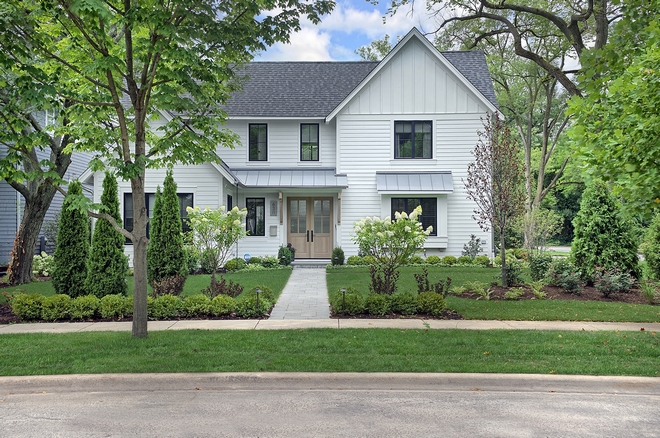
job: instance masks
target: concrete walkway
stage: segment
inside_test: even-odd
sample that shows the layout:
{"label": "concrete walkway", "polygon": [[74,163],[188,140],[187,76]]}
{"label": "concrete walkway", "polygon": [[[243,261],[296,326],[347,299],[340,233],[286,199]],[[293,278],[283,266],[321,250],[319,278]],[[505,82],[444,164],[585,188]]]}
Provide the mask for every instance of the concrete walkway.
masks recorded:
{"label": "concrete walkway", "polygon": [[293,270],[291,275],[278,300],[271,312],[270,320],[291,320],[328,319],[330,314],[326,281],[326,272],[325,268],[298,268]]}

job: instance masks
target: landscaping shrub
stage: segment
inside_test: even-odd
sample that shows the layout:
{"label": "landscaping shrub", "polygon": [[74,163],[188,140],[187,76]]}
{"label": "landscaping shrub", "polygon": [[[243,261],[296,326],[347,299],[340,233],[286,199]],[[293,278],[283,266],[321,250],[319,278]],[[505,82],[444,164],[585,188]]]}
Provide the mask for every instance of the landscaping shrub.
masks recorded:
{"label": "landscaping shrub", "polygon": [[191,245],[184,245],[184,251],[186,258],[186,263],[188,274],[195,274],[200,268],[201,253],[199,251],[195,246]]}
{"label": "landscaping shrub", "polygon": [[[511,262],[507,262],[506,273],[506,277],[507,285],[511,286],[524,283],[524,281],[522,276],[523,272],[523,266],[522,262],[514,258]],[[501,273],[498,273],[497,277],[501,282]]]}
{"label": "landscaping shrub", "polygon": [[447,278],[446,282],[440,281],[436,282],[435,284],[431,284],[428,278],[428,272],[425,266],[420,274],[413,274],[416,281],[418,293],[426,292],[431,291],[435,292],[444,296],[448,293],[452,282],[451,278]]}
{"label": "landscaping shrub", "polygon": [[177,280],[172,285],[180,285],[182,289],[188,270],[183,241],[179,199],[177,195],[177,185],[174,180],[172,171],[168,170],[164,181],[162,194],[157,189],[153,214],[151,219],[149,244],[147,248],[147,267],[148,281],[153,286],[155,282],[159,282],[166,278],[180,276],[184,281]]}
{"label": "landscaping shrub", "polygon": [[396,283],[400,274],[399,270],[394,270],[389,266],[382,267],[379,270],[377,266],[372,264],[370,267],[370,273],[371,281],[369,285],[369,288],[373,293],[391,295],[396,292]]}
{"label": "landscaping shrub", "polygon": [[505,292],[504,297],[507,300],[518,300],[524,293],[523,288],[521,287],[514,287],[509,289],[509,291]]}
{"label": "landscaping shrub", "polygon": [[346,288],[345,301],[341,291],[337,291],[330,295],[330,303],[334,313],[338,315],[346,314],[347,315],[356,315],[364,312],[364,300],[361,293],[353,288]]}
{"label": "landscaping shrub", "polygon": [[68,319],[70,315],[71,297],[65,294],[57,294],[44,298],[42,305],[41,318],[47,321],[53,321],[63,319]]}
{"label": "landscaping shrub", "polygon": [[634,283],[634,279],[628,272],[623,272],[617,268],[613,268],[608,270],[597,268],[594,277],[594,285],[598,291],[602,293],[606,298],[613,293],[621,292],[626,293],[630,291]]}
{"label": "landscaping shrub", "polygon": [[239,283],[235,283],[231,280],[228,281],[223,277],[220,281],[213,284],[202,290],[201,292],[205,295],[212,299],[220,295],[225,295],[234,298],[238,296],[243,292],[244,288]]}
{"label": "landscaping shrub", "polygon": [[86,295],[84,288],[87,271],[87,261],[89,253],[89,221],[86,214],[73,207],[76,197],[82,196],[82,186],[80,182],[75,181],[69,184],[67,197],[65,197],[60,214],[60,222],[58,226],[58,234],[54,256],[54,264],[51,276],[53,288],[57,294],[66,294],[74,298],[79,296]]}
{"label": "landscaping shrub", "polygon": [[[261,264],[256,264],[248,263],[244,269],[241,271],[264,271],[268,269]],[[280,267],[284,268],[286,267],[282,266]]]}
{"label": "landscaping shrub", "polygon": [[660,298],[660,294],[658,292],[658,285],[651,281],[644,281],[640,283],[640,287],[643,295],[647,300],[650,305],[658,304],[657,303]]}
{"label": "landscaping shrub", "polygon": [[[266,268],[273,268],[277,267],[280,263],[279,259],[273,256],[263,256],[260,264]],[[240,269],[243,269],[246,265],[239,263]]]}
{"label": "landscaping shrub", "polygon": [[152,305],[149,307],[148,312],[149,316],[154,319],[173,319],[179,317],[183,306],[182,300],[178,296],[168,295],[163,295],[154,298]]}
{"label": "landscaping shrub", "polygon": [[444,298],[439,294],[432,292],[424,292],[417,295],[418,307],[418,312],[424,314],[436,316],[440,316],[445,309],[446,305]]}
{"label": "landscaping shrub", "polygon": [[582,283],[580,277],[580,273],[576,271],[572,263],[566,259],[554,259],[550,265],[546,276],[546,280],[548,284],[557,286],[561,288],[566,292],[578,295],[581,293],[582,287]]}
{"label": "landscaping shrub", "polygon": [[[245,268],[246,264],[245,260],[237,257],[226,262],[225,267],[226,271],[236,271]],[[279,263],[278,262],[276,258],[275,264]],[[262,258],[262,263],[263,265],[264,261]],[[266,257],[263,258],[266,259]]]}
{"label": "landscaping shrub", "polygon": [[211,309],[211,299],[207,296],[203,294],[197,294],[195,295],[187,296],[183,301],[181,309],[181,312],[184,316],[193,317],[205,316],[209,314]]}
{"label": "landscaping shrub", "polygon": [[601,181],[597,181],[592,185],[586,188],[583,194],[579,212],[573,222],[575,237],[572,244],[571,253],[571,259],[584,282],[593,282],[597,267],[608,269],[616,267],[625,272],[630,272],[636,279],[639,275],[639,271],[637,251],[638,246],[630,225],[623,217],[620,211],[620,207],[607,185]]}
{"label": "landscaping shrub", "polygon": [[156,297],[166,295],[172,295],[176,296],[180,295],[183,290],[184,285],[187,278],[178,274],[174,275],[169,277],[165,277],[160,280],[154,280],[152,283],[153,292],[153,296]]}
{"label": "landscaping shrub", "polygon": [[345,258],[344,252],[342,248],[340,247],[335,247],[332,252],[331,261],[332,265],[335,266],[340,266],[344,264]]}
{"label": "landscaping shrub", "polygon": [[31,294],[19,293],[14,295],[10,302],[12,311],[16,315],[23,320],[36,320],[41,318],[42,304],[44,300],[44,296],[36,293]]}
{"label": "landscaping shrub", "polygon": [[[85,280],[85,292],[101,298],[106,295],[116,294],[127,295],[128,287],[126,280],[126,273],[128,269],[128,259],[124,252],[125,239],[106,219],[97,219],[94,229],[89,259],[87,265],[87,276]],[[121,217],[119,209],[117,178],[112,173],[106,172],[103,184],[100,213],[108,214],[114,218],[117,223],[121,223]]]}
{"label": "landscaping shrub", "polygon": [[520,248],[516,248],[512,250],[514,255],[518,260],[528,260],[528,252],[526,249]]}
{"label": "landscaping shrub", "polygon": [[390,303],[391,311],[403,315],[413,315],[417,313],[417,305],[418,307],[417,295],[411,292],[402,292],[392,295],[390,298]]}
{"label": "landscaping shrub", "polygon": [[259,289],[261,290],[260,295],[259,293],[260,300],[263,299],[267,300],[274,304],[276,300],[275,297],[274,292],[269,287],[261,285],[257,286],[256,286],[249,291],[247,295],[250,296],[256,296],[256,290]]}
{"label": "landscaping shrub", "polygon": [[453,265],[457,263],[457,259],[456,257],[451,255],[447,255],[442,258],[441,261],[442,264],[450,266]]}
{"label": "landscaping shrub", "polygon": [[470,240],[463,246],[462,256],[468,256],[471,260],[478,256],[482,251],[483,246],[481,238],[477,238],[475,234],[470,234]]}
{"label": "landscaping shrub", "polygon": [[236,315],[243,318],[261,318],[268,314],[273,305],[273,303],[261,296],[259,296],[257,307],[257,299],[256,294],[252,294],[237,301],[235,311]]}
{"label": "landscaping shrub", "polygon": [[377,260],[375,256],[370,255],[366,255],[362,257],[362,264],[365,265],[372,265],[376,264]]}
{"label": "landscaping shrub", "polygon": [[121,295],[107,295],[100,299],[98,311],[102,318],[119,319],[123,318],[126,314],[127,306],[125,297]]}
{"label": "landscaping shrub", "polygon": [[77,297],[71,300],[70,311],[71,319],[76,320],[81,320],[93,317],[99,307],[100,300],[96,295],[84,295],[86,296]]}
{"label": "landscaping shrub", "polygon": [[222,316],[229,315],[234,312],[236,307],[236,303],[235,299],[229,296],[225,295],[218,295],[211,300],[210,307],[210,313],[214,316]]}
{"label": "landscaping shrub", "polygon": [[284,246],[280,246],[277,257],[279,261],[279,264],[286,266],[290,266],[292,259],[292,254],[289,248]]}
{"label": "landscaping shrub", "polygon": [[657,280],[660,280],[660,212],[654,216],[654,217],[648,229],[644,238],[644,242],[641,248],[649,269],[651,273],[651,277]]}
{"label": "landscaping shrub", "polygon": [[416,255],[411,257],[408,264],[418,264],[416,265],[422,264],[426,264],[426,262],[424,258],[420,256]]}
{"label": "landscaping shrub", "polygon": [[471,257],[467,256],[461,256],[457,258],[456,263],[460,265],[469,265],[473,264],[473,260]]}
{"label": "landscaping shrub", "polygon": [[373,315],[382,316],[387,315],[390,311],[390,297],[387,295],[370,293],[365,299],[364,305],[365,313]]}
{"label": "landscaping shrub", "polygon": [[487,267],[491,266],[491,261],[489,257],[485,255],[480,255],[476,257],[475,257],[472,264]]}
{"label": "landscaping shrub", "polygon": [[200,268],[204,274],[212,274],[214,270],[216,255],[216,250],[212,248],[208,248],[201,252],[200,257]]}
{"label": "landscaping shrub", "polygon": [[49,277],[52,272],[54,264],[54,257],[49,255],[42,251],[40,255],[35,255],[33,258],[33,264],[32,271],[33,275]]}
{"label": "landscaping shrub", "polygon": [[349,256],[347,260],[347,265],[352,266],[357,266],[364,265],[367,263],[364,263],[361,256]]}
{"label": "landscaping shrub", "polygon": [[535,254],[533,253],[529,255],[529,264],[532,281],[540,281],[544,279],[553,260],[551,256],[546,254],[539,253]]}
{"label": "landscaping shrub", "polygon": [[250,265],[260,265],[262,264],[262,260],[261,257],[256,256],[252,256],[248,261],[247,264]]}
{"label": "landscaping shrub", "polygon": [[426,262],[427,264],[436,265],[441,264],[441,259],[440,257],[435,255],[431,255],[426,258]]}

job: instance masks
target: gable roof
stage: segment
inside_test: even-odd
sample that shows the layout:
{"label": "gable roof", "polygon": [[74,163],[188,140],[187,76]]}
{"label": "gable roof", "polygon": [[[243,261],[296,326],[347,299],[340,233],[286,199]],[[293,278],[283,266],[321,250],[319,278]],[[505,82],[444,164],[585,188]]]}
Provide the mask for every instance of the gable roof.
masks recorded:
{"label": "gable roof", "polygon": [[325,118],[330,115],[355,91],[361,86],[366,79],[389,59],[393,53],[401,48],[404,42],[415,36],[424,41],[429,46],[458,73],[466,78],[468,83],[496,109],[497,103],[491,77],[482,51],[465,51],[439,52],[414,28],[382,62],[359,61],[355,62],[253,62],[243,67],[237,74],[246,78],[242,90],[234,94],[227,104],[226,109],[230,117],[296,117]]}

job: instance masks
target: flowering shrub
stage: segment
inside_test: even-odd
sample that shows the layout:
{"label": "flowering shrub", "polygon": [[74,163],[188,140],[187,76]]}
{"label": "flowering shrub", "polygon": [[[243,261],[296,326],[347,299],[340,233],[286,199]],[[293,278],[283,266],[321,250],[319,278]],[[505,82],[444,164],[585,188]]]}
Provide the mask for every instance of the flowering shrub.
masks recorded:
{"label": "flowering shrub", "polygon": [[[377,217],[361,219],[354,224],[354,228],[351,238],[358,245],[361,253],[374,257],[375,275],[372,275],[372,283],[371,288],[373,292],[391,295],[396,291],[396,278],[397,268],[409,261],[424,244],[428,236],[432,231],[432,226],[424,230],[417,217],[423,212],[420,205],[410,214],[396,212],[394,221],[389,217],[382,219]],[[378,277],[378,281],[373,280]]]}
{"label": "flowering shrub", "polygon": [[32,270],[34,275],[40,276],[49,277],[51,272],[54,265],[54,257],[49,255],[42,251],[40,255],[35,255],[33,258],[33,266]]}

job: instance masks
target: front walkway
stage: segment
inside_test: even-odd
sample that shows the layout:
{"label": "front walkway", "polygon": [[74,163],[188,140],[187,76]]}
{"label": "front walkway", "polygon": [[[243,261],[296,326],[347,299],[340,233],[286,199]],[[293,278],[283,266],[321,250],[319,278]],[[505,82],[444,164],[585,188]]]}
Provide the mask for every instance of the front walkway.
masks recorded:
{"label": "front walkway", "polygon": [[330,314],[326,281],[326,272],[325,268],[295,268],[292,273],[276,304],[271,313],[269,320],[297,320],[320,319],[328,319]]}

